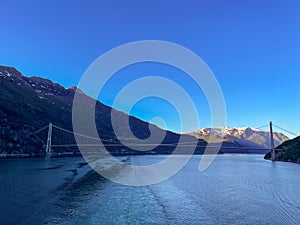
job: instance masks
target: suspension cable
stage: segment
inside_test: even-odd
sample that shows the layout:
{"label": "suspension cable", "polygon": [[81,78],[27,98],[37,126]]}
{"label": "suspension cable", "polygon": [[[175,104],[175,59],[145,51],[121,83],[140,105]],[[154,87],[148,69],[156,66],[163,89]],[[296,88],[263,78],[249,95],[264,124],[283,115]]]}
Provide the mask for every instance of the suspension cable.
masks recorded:
{"label": "suspension cable", "polygon": [[34,132],[34,133],[38,133],[45,129],[49,127],[49,125],[46,125],[46,126]]}
{"label": "suspension cable", "polygon": [[[99,138],[97,138],[90,136],[78,133],[70,131],[60,127],[54,125],[52,126],[58,129],[72,134],[83,137],[88,138],[95,140],[101,141],[101,139]],[[115,143],[115,141],[108,140],[104,140],[102,141],[108,142]]]}
{"label": "suspension cable", "polygon": [[286,132],[294,136],[298,136],[298,135],[292,132],[278,126],[274,124],[273,125],[273,126]]}

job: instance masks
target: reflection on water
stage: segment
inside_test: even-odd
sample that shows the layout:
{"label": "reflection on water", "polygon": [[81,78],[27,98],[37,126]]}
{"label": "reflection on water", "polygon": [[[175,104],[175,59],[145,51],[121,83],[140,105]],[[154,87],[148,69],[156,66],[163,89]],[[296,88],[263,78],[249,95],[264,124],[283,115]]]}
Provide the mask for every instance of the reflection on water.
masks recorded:
{"label": "reflection on water", "polygon": [[[220,155],[207,171],[200,173],[198,169],[201,156],[194,156],[188,164],[177,174],[165,182],[145,187],[129,187],[113,183],[105,179],[92,170],[81,158],[41,159],[12,159],[0,161],[0,213],[0,224],[300,224],[300,165],[291,163],[273,162],[263,160],[261,155]],[[154,163],[165,157],[162,156],[133,156],[126,160],[136,165],[142,165]]]}

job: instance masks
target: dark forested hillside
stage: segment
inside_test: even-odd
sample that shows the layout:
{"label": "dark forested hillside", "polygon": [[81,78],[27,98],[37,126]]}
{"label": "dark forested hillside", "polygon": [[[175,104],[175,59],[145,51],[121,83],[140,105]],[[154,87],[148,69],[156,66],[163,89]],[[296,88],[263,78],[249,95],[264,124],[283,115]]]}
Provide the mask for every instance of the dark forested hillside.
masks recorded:
{"label": "dark forested hillside", "polygon": [[[287,161],[296,162],[300,163],[300,136],[297,137],[291,140],[289,140],[283,143],[276,148],[277,149],[281,151],[283,152],[277,156],[277,160],[283,161]],[[270,159],[271,158],[271,154],[269,152],[265,157],[266,159]]]}
{"label": "dark forested hillside", "polygon": [[[10,67],[0,66],[0,153],[5,154],[18,154],[43,155],[46,141],[47,133],[46,129],[42,132],[34,133],[39,129],[45,126],[51,122],[57,126],[63,127],[68,130],[72,130],[72,103],[76,87],[71,87],[66,89],[60,85],[49,80],[38,77],[28,77],[24,76],[14,68]],[[111,108],[97,101],[95,114],[96,116],[96,123],[100,138],[118,141],[111,126]],[[150,134],[149,126],[154,126],[138,119],[134,117],[130,117],[130,127],[134,134],[140,138],[147,138]],[[75,143],[73,135],[66,133],[63,134],[58,130],[53,133],[53,143],[58,144]],[[163,143],[176,143],[181,135],[170,132],[167,132]],[[134,152],[122,147],[116,147],[110,149],[113,154],[134,154]],[[54,151],[69,151],[78,152],[78,148],[58,148]],[[173,148],[167,149],[157,148],[155,153],[169,153]],[[118,112],[120,118],[126,119],[126,115],[122,112]],[[158,133],[163,131],[155,126],[155,129]],[[199,145],[204,145],[207,143],[200,140]]]}

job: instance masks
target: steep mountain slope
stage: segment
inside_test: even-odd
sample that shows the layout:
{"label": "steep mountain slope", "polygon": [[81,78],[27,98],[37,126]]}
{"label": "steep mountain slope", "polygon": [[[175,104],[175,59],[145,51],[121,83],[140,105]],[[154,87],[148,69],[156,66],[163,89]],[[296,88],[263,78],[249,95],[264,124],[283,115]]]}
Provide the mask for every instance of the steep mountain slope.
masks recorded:
{"label": "steep mountain slope", "polygon": [[[234,147],[234,145],[242,147],[257,148],[270,148],[271,145],[270,140],[270,132],[260,130],[247,127],[248,128],[233,128],[228,127],[224,128],[221,128],[217,130],[224,135],[224,140],[217,134],[213,136],[215,142],[220,142],[222,141],[228,145],[232,144]],[[208,141],[209,136],[212,132],[212,128],[204,128],[204,129],[192,132],[188,134],[200,139]],[[274,142],[276,146],[289,139],[281,133],[274,132]]]}
{"label": "steep mountain slope", "polygon": [[[299,136],[295,138],[287,141],[278,146],[276,149],[282,151],[281,153],[276,156],[277,160],[284,161],[288,161],[300,163],[300,136]],[[271,153],[267,153],[269,154],[266,154],[265,159],[270,159],[271,157]]]}
{"label": "steep mountain slope", "polygon": [[[60,85],[49,80],[38,77],[28,77],[24,76],[14,68],[10,67],[0,66],[0,153],[14,154],[23,153],[34,155],[43,155],[46,140],[47,130],[38,133],[34,132],[51,122],[57,126],[72,131],[72,105],[76,87],[71,87],[66,89]],[[98,129],[99,136],[103,139],[112,141],[119,143],[112,128],[111,119],[111,108],[97,101],[95,113],[96,117],[96,125]],[[143,139],[147,138],[150,134],[149,125],[159,135],[164,133],[164,131],[155,126],[140,120],[134,117],[130,117],[130,128],[136,136]],[[59,145],[75,143],[74,135],[55,130],[53,133],[53,144]],[[137,154],[138,152],[129,150],[123,146],[110,148],[111,153],[116,154]],[[181,135],[167,131],[163,143],[176,143]],[[159,147],[152,152],[147,153],[169,153],[173,151],[174,147],[164,148]],[[121,120],[124,120],[128,117],[122,112],[116,112],[120,121],[120,126],[127,124]],[[76,147],[72,148],[56,148],[55,151],[71,151],[76,152],[79,150]],[[200,140],[198,145],[206,145],[204,141]],[[185,136],[191,140],[196,140],[189,137]]]}

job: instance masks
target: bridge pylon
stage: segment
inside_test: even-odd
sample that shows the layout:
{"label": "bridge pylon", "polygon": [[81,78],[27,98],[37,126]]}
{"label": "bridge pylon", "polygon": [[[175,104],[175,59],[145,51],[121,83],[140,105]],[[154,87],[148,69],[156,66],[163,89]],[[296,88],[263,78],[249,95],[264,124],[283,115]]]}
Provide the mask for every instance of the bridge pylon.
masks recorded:
{"label": "bridge pylon", "polygon": [[270,122],[270,129],[271,145],[271,160],[274,161],[275,161],[276,157],[275,150],[274,138],[273,133],[273,125],[271,120]]}
{"label": "bridge pylon", "polygon": [[50,121],[48,131],[47,143],[46,148],[46,157],[50,157],[51,155],[51,150],[52,152],[51,147],[52,131],[52,124]]}

